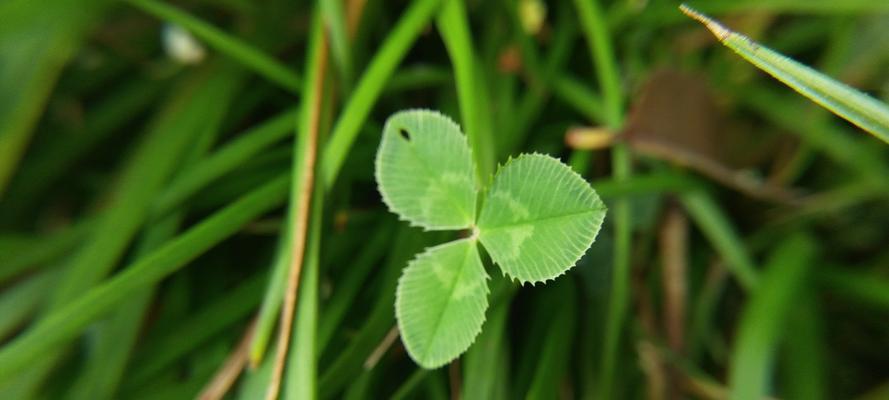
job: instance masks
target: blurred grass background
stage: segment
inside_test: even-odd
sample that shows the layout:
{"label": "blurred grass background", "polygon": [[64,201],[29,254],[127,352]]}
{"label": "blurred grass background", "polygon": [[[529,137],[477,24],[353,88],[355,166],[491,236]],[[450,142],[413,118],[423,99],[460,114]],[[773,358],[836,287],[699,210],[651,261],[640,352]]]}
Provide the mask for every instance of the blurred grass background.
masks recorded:
{"label": "blurred grass background", "polygon": [[[719,45],[706,29],[681,15],[676,2],[661,0],[488,1],[468,0],[339,0],[319,1],[7,0],[0,4],[0,398],[194,398],[213,380],[251,363],[228,391],[229,398],[264,398],[280,346],[276,326],[292,265],[300,265],[298,296],[283,313],[295,316],[284,367],[282,398],[650,399],[702,398],[887,399],[889,388],[889,148],[792,92]],[[495,273],[484,332],[467,354],[444,369],[421,371],[407,358],[396,335],[393,306],[396,280],[410,256],[449,237],[408,228],[384,208],[375,187],[372,165],[384,119],[394,111],[418,107],[439,109],[462,124],[484,175],[519,152],[542,152],[562,158],[586,178],[610,206],[604,230],[577,268],[548,285],[517,287]],[[690,3],[762,43],[883,100],[889,99],[889,3],[877,0],[723,0]]]}

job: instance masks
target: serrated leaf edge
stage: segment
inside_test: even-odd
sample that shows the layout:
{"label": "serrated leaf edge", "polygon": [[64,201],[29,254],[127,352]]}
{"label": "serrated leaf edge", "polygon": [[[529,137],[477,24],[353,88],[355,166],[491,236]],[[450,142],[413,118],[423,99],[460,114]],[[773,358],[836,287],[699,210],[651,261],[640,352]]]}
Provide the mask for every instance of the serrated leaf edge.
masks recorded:
{"label": "serrated leaf edge", "polygon": [[[380,178],[379,174],[381,161],[380,156],[380,149],[382,146],[382,139],[377,149],[374,159],[374,176],[376,188],[388,210],[397,216],[399,221],[407,222],[409,226],[421,228],[425,232],[433,231],[456,230],[470,229],[474,226],[476,221],[472,221],[469,225],[459,226],[433,226],[419,222],[416,222],[402,215],[393,208],[388,197],[380,187]],[[465,134],[459,125],[449,116],[436,110],[420,108],[397,111],[388,117],[382,131],[384,135],[395,117],[402,114],[416,113],[436,115],[442,117],[456,128],[469,151],[473,169],[478,168],[476,167],[471,147]],[[480,191],[478,179],[473,178],[473,188],[476,199],[476,209],[479,205],[479,197]],[[477,211],[473,210],[475,220],[478,219]]]}
{"label": "serrated leaf edge", "polygon": [[[410,267],[421,258],[428,255],[437,249],[450,246],[455,245],[462,241],[469,241],[471,246],[478,246],[479,244],[475,237],[471,237],[454,240],[434,246],[427,247],[421,252],[417,254],[410,260],[405,268],[403,268],[397,284],[395,305],[396,323],[398,328],[399,334],[403,331],[401,313],[399,305],[401,302],[401,287],[405,274],[405,270]],[[405,343],[404,347],[406,352],[412,360],[425,369],[437,369],[452,362],[464,354],[477,340],[487,320],[487,308],[482,315],[482,320],[478,327],[472,334],[473,338],[464,349],[463,349],[454,357],[440,364],[433,364],[427,365],[415,358]],[[486,299],[490,292],[490,288],[487,282],[491,279],[485,270],[485,283],[484,288]],[[490,308],[490,304],[488,304],[488,309]]]}
{"label": "serrated leaf edge", "polygon": [[[571,263],[569,267],[552,276],[537,280],[523,280],[506,272],[502,266],[492,258],[492,262],[497,265],[503,276],[513,282],[519,283],[523,288],[527,283],[534,288],[538,282],[545,284],[558,278],[564,275],[575,267],[596,240],[607,215],[607,208],[601,198],[592,186],[579,174],[574,169],[568,168],[568,170],[571,174],[589,187],[602,204],[601,210],[605,212],[600,227],[596,232],[587,248]],[[559,159],[550,155],[536,152],[530,153],[522,153],[515,157],[509,157],[505,163],[499,164],[495,173],[491,179],[491,184],[486,187],[486,191],[493,185],[493,181],[503,168],[523,157],[541,157],[553,160],[563,165],[567,165]],[[483,243],[480,242],[481,247],[485,247]]]}

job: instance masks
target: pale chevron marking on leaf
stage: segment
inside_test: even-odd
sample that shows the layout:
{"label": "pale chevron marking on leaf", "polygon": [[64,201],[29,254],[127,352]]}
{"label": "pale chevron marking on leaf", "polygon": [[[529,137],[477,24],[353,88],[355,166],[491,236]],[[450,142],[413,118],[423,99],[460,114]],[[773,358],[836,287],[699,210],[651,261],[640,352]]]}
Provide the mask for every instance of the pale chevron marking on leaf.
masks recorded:
{"label": "pale chevron marking on leaf", "polygon": [[428,230],[465,229],[474,224],[477,192],[472,157],[466,138],[454,122],[442,114],[426,110],[412,110],[396,113],[388,119],[383,130],[383,137],[377,153],[375,173],[380,193],[387,206],[402,219]]}
{"label": "pale chevron marking on leaf", "polygon": [[396,315],[401,336],[409,355],[424,368],[436,368],[451,361],[469,348],[483,325],[488,304],[487,276],[479,257],[476,240],[463,239],[430,248],[410,262],[400,278],[396,295]]}
{"label": "pale chevron marking on leaf", "polygon": [[606,210],[604,205],[587,182],[558,160],[543,154],[520,155],[500,168],[495,177],[479,218],[479,239],[493,259],[506,274],[522,282],[539,282],[554,278],[562,274],[574,265],[594,241],[603,221]]}

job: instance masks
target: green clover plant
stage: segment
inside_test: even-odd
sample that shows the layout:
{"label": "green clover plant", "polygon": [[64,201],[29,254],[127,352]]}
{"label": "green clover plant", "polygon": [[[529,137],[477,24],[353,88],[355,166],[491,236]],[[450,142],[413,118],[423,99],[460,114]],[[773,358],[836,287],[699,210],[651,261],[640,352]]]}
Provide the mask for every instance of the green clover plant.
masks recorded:
{"label": "green clover plant", "polygon": [[475,177],[475,166],[467,140],[456,123],[440,113],[426,110],[410,110],[394,114],[386,122],[376,160],[376,178],[384,203],[402,219],[427,230],[469,230],[469,237],[429,248],[410,262],[400,278],[396,295],[396,315],[402,340],[410,356],[424,368],[436,368],[448,363],[467,350],[481,330],[488,305],[488,276],[480,258],[477,242],[481,243],[505,275],[522,283],[544,282],[562,275],[576,263],[594,241],[604,219],[606,208],[591,186],[567,166],[555,158],[540,154],[523,154],[501,166],[484,192],[482,204],[479,208],[479,185]]}

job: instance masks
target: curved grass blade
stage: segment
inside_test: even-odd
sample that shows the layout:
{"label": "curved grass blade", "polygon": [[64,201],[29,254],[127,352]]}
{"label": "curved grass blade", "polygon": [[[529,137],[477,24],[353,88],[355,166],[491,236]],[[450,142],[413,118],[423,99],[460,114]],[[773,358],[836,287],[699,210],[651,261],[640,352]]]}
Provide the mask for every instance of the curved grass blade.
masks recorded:
{"label": "curved grass blade", "polygon": [[566,165],[549,156],[538,154],[526,154],[510,161],[497,172],[480,215],[478,226],[480,240],[493,259],[506,274],[523,282],[539,282],[552,279],[564,273],[575,264],[595,240],[605,216],[606,208],[590,185]]}
{"label": "curved grass blade", "polygon": [[686,14],[702,23],[725,45],[748,61],[818,104],[861,128],[889,144],[889,106],[851,87],[755,42],[749,38],[728,29],[716,21],[684,5],[679,8]]}
{"label": "curved grass blade", "polygon": [[397,113],[388,119],[383,131],[383,137],[377,154],[375,172],[380,192],[389,209],[414,225],[429,230],[443,230],[468,228],[474,223],[477,193],[475,183],[472,155],[466,138],[454,122],[440,113],[426,110],[412,110]]}
{"label": "curved grass blade", "polygon": [[400,333],[408,353],[418,364],[428,369],[437,368],[451,361],[467,350],[481,331],[488,305],[487,296],[488,292],[487,281],[488,277],[481,262],[475,239],[462,239],[431,248],[410,262],[399,281],[396,297],[396,314]]}
{"label": "curved grass blade", "polygon": [[742,314],[740,320],[730,368],[729,384],[731,400],[746,400],[761,399],[766,393],[767,379],[777,345],[782,336],[782,330],[796,300],[796,296],[803,287],[816,249],[814,241],[802,233],[790,237],[780,244],[770,257],[760,285],[753,291],[751,297]]}

